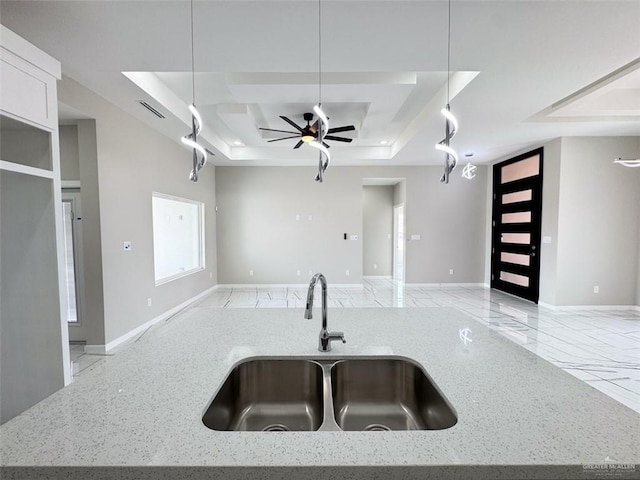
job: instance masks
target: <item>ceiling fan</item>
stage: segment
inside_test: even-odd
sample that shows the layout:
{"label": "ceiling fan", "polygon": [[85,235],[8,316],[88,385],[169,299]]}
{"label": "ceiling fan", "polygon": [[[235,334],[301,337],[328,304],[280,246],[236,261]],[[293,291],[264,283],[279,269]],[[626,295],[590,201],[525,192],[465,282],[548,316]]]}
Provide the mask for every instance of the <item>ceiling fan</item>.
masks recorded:
{"label": "ceiling fan", "polygon": [[[279,116],[298,131],[288,131],[265,128],[259,128],[260,130],[284,133],[292,134],[293,135],[276,139],[268,140],[269,143],[294,138],[299,138],[299,142],[292,148],[297,149],[305,143],[311,142],[317,139],[318,131],[318,119],[311,125],[314,116],[313,113],[304,113],[303,118],[307,123],[306,127],[302,128],[286,116]],[[336,141],[350,143],[353,139],[349,138],[334,136],[333,133],[352,131],[356,130],[354,125],[330,128],[324,138],[326,140]],[[323,142],[324,146],[329,148],[329,145]]]}

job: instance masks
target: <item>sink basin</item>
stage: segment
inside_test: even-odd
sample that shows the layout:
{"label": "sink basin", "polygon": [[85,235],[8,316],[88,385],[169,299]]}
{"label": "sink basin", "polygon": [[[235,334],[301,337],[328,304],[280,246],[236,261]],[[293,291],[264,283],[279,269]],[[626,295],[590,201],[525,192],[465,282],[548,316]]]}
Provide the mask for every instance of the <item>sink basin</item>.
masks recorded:
{"label": "sink basin", "polygon": [[280,432],[285,431],[341,431],[426,430],[446,429],[456,424],[457,418],[454,409],[420,365],[404,357],[371,357],[331,358],[267,357],[247,359],[232,369],[206,409],[202,419],[205,426],[213,430],[224,431]]}
{"label": "sink basin", "polygon": [[323,370],[320,365],[310,360],[291,359],[256,359],[241,363],[232,370],[203,416],[203,423],[210,429],[222,431],[310,431],[317,430],[322,423],[324,410],[323,391]]}
{"label": "sink basin", "polygon": [[346,360],[335,363],[331,370],[331,382],[335,421],[342,430],[353,431],[407,430],[432,430],[449,428],[456,424],[457,417],[452,407],[419,365],[404,359],[394,358],[368,359]]}

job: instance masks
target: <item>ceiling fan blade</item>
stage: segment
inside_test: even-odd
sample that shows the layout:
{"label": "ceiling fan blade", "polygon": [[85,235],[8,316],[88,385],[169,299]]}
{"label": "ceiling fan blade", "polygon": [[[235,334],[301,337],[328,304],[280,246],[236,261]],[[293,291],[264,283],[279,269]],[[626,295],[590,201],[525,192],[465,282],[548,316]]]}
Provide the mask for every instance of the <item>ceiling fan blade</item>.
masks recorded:
{"label": "ceiling fan blade", "polygon": [[303,132],[303,129],[291,120],[285,116],[280,116],[281,120],[282,119],[298,130],[299,132]]}
{"label": "ceiling fan blade", "polygon": [[323,144],[326,148],[330,148],[330,145],[326,144],[328,143],[323,142]]}
{"label": "ceiling fan blade", "polygon": [[296,149],[300,148],[303,144],[304,142],[301,140],[292,148]]}
{"label": "ceiling fan blade", "polygon": [[285,137],[277,139],[268,140],[268,143],[284,140],[289,139],[295,138],[299,138],[299,135],[294,135],[296,136]]}
{"label": "ceiling fan blade", "polygon": [[330,128],[327,132],[328,134],[349,131],[353,131],[355,130],[355,126],[351,125],[347,126],[333,128]]}
{"label": "ceiling fan blade", "polygon": [[259,128],[259,130],[276,132],[283,133],[296,134],[299,132],[286,131],[273,129],[265,128]]}
{"label": "ceiling fan blade", "polygon": [[316,120],[316,122],[310,127],[310,131],[315,134],[318,130],[318,120]]}
{"label": "ceiling fan blade", "polygon": [[349,138],[338,137],[330,135],[328,135],[324,137],[326,138],[324,139],[329,140],[343,142],[349,143],[352,142],[353,139]]}

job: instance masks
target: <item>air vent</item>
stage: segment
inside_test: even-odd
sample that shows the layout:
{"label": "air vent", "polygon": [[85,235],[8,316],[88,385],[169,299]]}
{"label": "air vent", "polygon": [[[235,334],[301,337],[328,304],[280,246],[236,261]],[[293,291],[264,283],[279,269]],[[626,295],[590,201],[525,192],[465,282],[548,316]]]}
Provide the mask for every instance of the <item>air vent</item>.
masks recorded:
{"label": "air vent", "polygon": [[163,119],[166,117],[161,113],[155,108],[143,100],[138,100],[138,103],[159,118]]}

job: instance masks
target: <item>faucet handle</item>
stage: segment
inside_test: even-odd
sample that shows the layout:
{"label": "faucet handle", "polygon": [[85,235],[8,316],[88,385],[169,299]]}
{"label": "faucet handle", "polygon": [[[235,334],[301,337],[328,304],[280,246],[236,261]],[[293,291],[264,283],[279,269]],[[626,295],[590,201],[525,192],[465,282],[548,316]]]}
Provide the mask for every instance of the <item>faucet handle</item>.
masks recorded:
{"label": "faucet handle", "polygon": [[347,342],[346,341],[344,337],[344,333],[342,332],[330,332],[329,335],[329,340],[341,340],[343,344]]}

